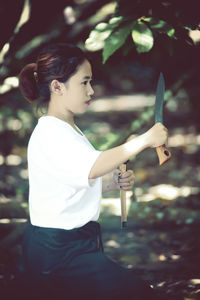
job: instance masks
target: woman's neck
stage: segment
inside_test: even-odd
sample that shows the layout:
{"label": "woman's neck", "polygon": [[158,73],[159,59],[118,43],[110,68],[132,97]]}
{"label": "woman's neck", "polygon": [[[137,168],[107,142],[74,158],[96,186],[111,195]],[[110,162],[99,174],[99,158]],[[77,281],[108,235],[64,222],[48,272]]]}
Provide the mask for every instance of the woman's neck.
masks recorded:
{"label": "woman's neck", "polygon": [[53,116],[59,119],[64,121],[70,125],[76,132],[82,136],[83,135],[77,128],[74,122],[74,119],[70,120],[69,120],[65,117],[63,117],[60,115],[55,114],[55,112],[53,113],[47,111],[46,116]]}
{"label": "woman's neck", "polygon": [[68,114],[61,112],[57,109],[51,105],[48,106],[50,107],[48,107],[46,115],[49,116],[53,116],[66,122],[72,126],[73,127],[75,127],[74,118],[74,114],[69,112]]}

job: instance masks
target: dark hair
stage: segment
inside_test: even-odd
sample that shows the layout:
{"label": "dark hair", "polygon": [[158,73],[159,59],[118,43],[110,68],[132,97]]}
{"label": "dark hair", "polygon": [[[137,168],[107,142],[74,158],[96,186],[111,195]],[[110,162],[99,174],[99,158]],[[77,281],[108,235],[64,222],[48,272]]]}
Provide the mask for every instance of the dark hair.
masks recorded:
{"label": "dark hair", "polygon": [[46,104],[50,99],[50,84],[52,80],[56,79],[61,82],[66,82],[77,70],[78,66],[82,64],[86,58],[84,52],[79,48],[73,45],[65,43],[58,43],[52,45],[46,46],[40,53],[37,59],[36,63],[32,63],[25,66],[22,70],[19,75],[19,87],[21,92],[26,99],[31,102],[36,100],[41,99],[41,103]]}

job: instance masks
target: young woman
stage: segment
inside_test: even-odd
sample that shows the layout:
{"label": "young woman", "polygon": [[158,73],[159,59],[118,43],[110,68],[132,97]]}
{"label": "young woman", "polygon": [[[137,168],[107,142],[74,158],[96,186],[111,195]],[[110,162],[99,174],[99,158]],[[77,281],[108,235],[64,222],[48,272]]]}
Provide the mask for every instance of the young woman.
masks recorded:
{"label": "young woman", "polygon": [[[147,147],[157,147],[167,142],[167,130],[162,124],[158,123],[145,133],[117,147],[104,151],[95,150],[75,123],[74,115],[85,113],[90,103],[94,92],[91,85],[92,71],[90,63],[83,52],[77,47],[63,43],[59,43],[45,47],[39,55],[36,63],[26,65],[19,75],[20,89],[25,98],[30,101],[41,100],[47,107],[47,113],[40,118],[31,136],[28,146],[29,192],[30,222],[25,232],[23,244],[25,270],[38,291],[50,290],[51,295],[55,295],[55,299],[152,299],[156,299],[150,287],[131,272],[108,259],[103,252],[100,227],[97,221],[99,216],[101,195],[102,189],[120,189],[127,190],[133,187],[134,179],[133,172],[129,170],[121,176],[117,168],[120,164],[128,160],[132,155],[136,155]],[[104,175],[113,172],[109,182],[104,180]]]}

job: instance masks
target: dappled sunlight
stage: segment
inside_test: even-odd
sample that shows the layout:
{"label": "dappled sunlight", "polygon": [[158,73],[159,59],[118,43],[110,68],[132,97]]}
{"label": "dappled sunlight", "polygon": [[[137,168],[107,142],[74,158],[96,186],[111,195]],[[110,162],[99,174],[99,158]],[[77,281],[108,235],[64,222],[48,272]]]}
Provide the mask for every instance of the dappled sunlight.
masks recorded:
{"label": "dappled sunlight", "polygon": [[19,174],[22,179],[28,180],[28,169],[24,169],[20,170]]}
{"label": "dappled sunlight", "polygon": [[158,256],[158,260],[161,261],[166,261],[167,259],[166,255],[165,254],[161,254]]}
{"label": "dappled sunlight", "polygon": [[110,240],[106,242],[105,245],[107,247],[120,248],[120,244],[114,240]]}
{"label": "dappled sunlight", "polygon": [[93,101],[89,107],[87,112],[98,112],[98,113],[102,112],[106,113],[114,111],[124,111],[141,110],[145,108],[143,107],[147,107],[152,106],[155,101],[155,96],[151,95],[139,94],[135,94],[131,95],[121,95],[109,97],[103,97]]}
{"label": "dappled sunlight", "polygon": [[161,287],[165,285],[166,283],[166,281],[161,281],[163,282],[160,282],[155,286],[160,287]]}
{"label": "dappled sunlight", "polygon": [[10,48],[10,43],[6,43],[3,47],[0,52],[0,63],[3,63],[5,55],[6,55]]}
{"label": "dappled sunlight", "polygon": [[14,30],[15,35],[17,32],[18,34],[18,32],[23,25],[30,19],[31,9],[31,5],[29,0],[25,0],[24,3],[24,7],[23,7],[21,15],[19,21],[16,26]]}
{"label": "dappled sunlight", "polygon": [[88,138],[90,137],[90,133],[91,135],[92,133],[94,138],[96,134],[100,135],[104,135],[104,136],[111,133],[111,125],[109,123],[105,122],[95,122],[92,124],[92,128],[89,130],[87,131],[86,129],[85,133]]}
{"label": "dappled sunlight", "polygon": [[192,279],[191,278],[190,283],[195,285],[200,284],[200,278],[198,279]]}
{"label": "dappled sunlight", "polygon": [[71,25],[75,23],[76,21],[76,19],[75,12],[73,8],[74,7],[68,6],[67,5],[63,11],[64,17],[66,24],[67,24]]}
{"label": "dappled sunlight", "polygon": [[138,190],[136,187],[135,192],[137,199],[137,201],[142,201],[146,202],[154,200],[158,198],[160,198],[166,200],[174,200],[178,197],[187,197],[193,194],[197,194],[200,190],[200,188],[199,187],[187,186],[176,187],[171,184],[159,184],[161,185],[151,186],[153,187],[149,188],[148,193],[144,194],[140,194],[142,193],[141,189]]}
{"label": "dappled sunlight", "polygon": [[200,41],[200,31],[198,30],[191,30],[189,33],[190,38],[192,39],[195,44],[199,43]]}
{"label": "dappled sunlight", "polygon": [[18,87],[19,83],[19,81],[17,77],[7,77],[3,82],[2,86],[1,84],[0,87],[0,93],[3,94],[9,92],[11,89],[16,88]]}
{"label": "dappled sunlight", "polygon": [[[179,197],[187,197],[191,195],[197,194],[200,190],[200,188],[198,187],[186,186],[177,187],[170,184],[162,184],[154,186],[153,185],[150,189],[149,187],[148,193],[143,193],[143,189],[135,187],[134,192],[137,202],[149,202],[156,199],[161,199],[165,200],[170,201],[174,200]],[[107,212],[112,215],[119,216],[121,215],[121,205],[119,196],[115,198],[102,198],[101,207],[102,212]],[[127,194],[127,211],[129,211],[131,204],[131,198],[133,194],[133,191],[128,191]],[[150,208],[146,207],[147,211]]]}
{"label": "dappled sunlight", "polygon": [[[14,34],[17,34],[22,26],[30,19],[31,9],[30,1],[29,0],[25,0],[24,3],[24,4],[20,18],[14,30]],[[4,59],[4,58],[8,52],[10,48],[10,41],[3,46],[3,47],[0,52],[0,63],[3,63]],[[6,90],[6,85],[2,86],[4,87],[0,87],[0,93],[4,93],[10,90]],[[13,8],[14,7],[11,7],[11,11]],[[14,87],[12,85],[12,87],[10,89]]]}
{"label": "dappled sunlight", "polygon": [[21,205],[20,206],[24,208],[28,208],[28,203],[27,202],[23,202],[19,204]]}
{"label": "dappled sunlight", "polygon": [[199,190],[199,188],[197,187],[183,186],[179,188],[172,185],[163,184],[156,186],[152,187],[149,189],[149,193],[153,194],[156,197],[163,198],[168,200],[172,200],[180,196],[184,197],[188,197],[191,194],[197,193]]}
{"label": "dappled sunlight", "polygon": [[22,121],[18,119],[12,119],[8,120],[6,125],[7,125],[6,127],[10,130],[17,131],[21,129],[23,124],[22,125]]}
{"label": "dappled sunlight", "polygon": [[3,224],[7,224],[11,222],[11,219],[5,218],[1,219],[0,218],[0,223]]}
{"label": "dappled sunlight", "polygon": [[0,195],[0,204],[7,203],[13,201],[9,198],[4,196],[5,195]]}
{"label": "dappled sunlight", "polygon": [[117,4],[116,1],[112,1],[114,2],[111,2],[104,4],[101,8],[97,10],[95,14],[89,18],[88,23],[91,25],[95,25],[99,22],[100,22],[105,18],[108,16],[113,14],[115,10]]}
{"label": "dappled sunlight", "polygon": [[181,258],[181,256],[179,255],[172,254],[170,257],[171,259],[175,261]]}
{"label": "dappled sunlight", "polygon": [[161,254],[159,254],[157,258],[158,258],[158,261],[167,261],[168,260],[177,261],[182,257],[179,255],[174,255],[176,254],[168,255],[167,255],[163,253]]}
{"label": "dappled sunlight", "polygon": [[22,159],[21,156],[12,154],[11,154],[7,156],[5,160],[6,164],[9,165],[17,166],[21,164],[22,163]]}
{"label": "dappled sunlight", "polygon": [[0,224],[4,224],[15,223],[26,223],[27,221],[27,219],[25,218],[3,218],[1,219],[0,220]]}
{"label": "dappled sunlight", "polygon": [[177,147],[189,145],[200,145],[200,134],[195,134],[195,132],[191,133],[184,133],[182,130],[182,133],[176,133],[169,136],[168,145],[171,147]]}
{"label": "dappled sunlight", "polygon": [[5,160],[3,155],[0,155],[0,165],[3,165]]}
{"label": "dappled sunlight", "polygon": [[[119,198],[105,198],[103,197],[101,201],[101,209],[102,213],[105,213],[106,211],[110,214],[112,215],[119,216],[121,215],[121,203]],[[131,203],[131,197],[133,194],[133,192],[131,191],[127,191],[126,194],[127,198],[126,203],[127,207],[127,211],[129,210]]]}

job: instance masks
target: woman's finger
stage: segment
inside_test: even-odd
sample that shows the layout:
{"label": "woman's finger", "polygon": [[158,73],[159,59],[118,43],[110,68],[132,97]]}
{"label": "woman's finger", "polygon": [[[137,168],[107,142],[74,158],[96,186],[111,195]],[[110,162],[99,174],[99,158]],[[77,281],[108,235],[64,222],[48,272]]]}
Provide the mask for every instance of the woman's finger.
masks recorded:
{"label": "woman's finger", "polygon": [[134,184],[134,180],[130,181],[124,182],[123,183],[119,183],[120,187],[120,189],[127,190],[129,190],[133,188]]}
{"label": "woman's finger", "polygon": [[120,177],[119,179],[119,183],[132,182],[136,181],[135,180],[135,176],[133,174],[129,176],[124,178]]}
{"label": "woman's finger", "polygon": [[133,171],[131,170],[129,170],[121,174],[120,178],[125,178],[129,177],[133,175]]}

